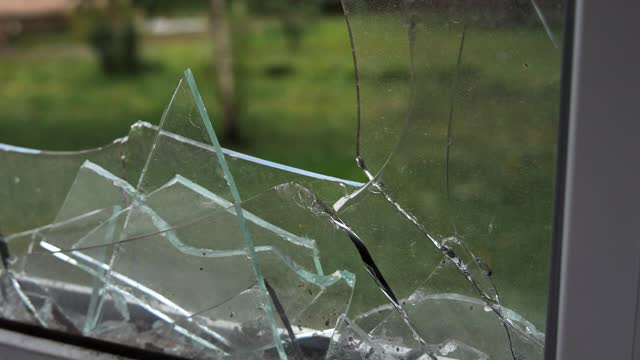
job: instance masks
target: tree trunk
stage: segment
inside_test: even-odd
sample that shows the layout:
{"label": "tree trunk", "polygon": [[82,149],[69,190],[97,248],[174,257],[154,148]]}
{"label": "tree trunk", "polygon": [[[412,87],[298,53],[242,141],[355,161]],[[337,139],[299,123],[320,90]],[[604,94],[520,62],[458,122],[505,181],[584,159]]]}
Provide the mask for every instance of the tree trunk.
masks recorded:
{"label": "tree trunk", "polygon": [[223,125],[222,138],[227,142],[234,142],[239,139],[238,116],[235,83],[233,58],[232,37],[225,4],[225,0],[210,0],[210,9],[211,25],[213,40],[214,60],[216,71],[216,85],[218,93],[219,102],[222,109]]}

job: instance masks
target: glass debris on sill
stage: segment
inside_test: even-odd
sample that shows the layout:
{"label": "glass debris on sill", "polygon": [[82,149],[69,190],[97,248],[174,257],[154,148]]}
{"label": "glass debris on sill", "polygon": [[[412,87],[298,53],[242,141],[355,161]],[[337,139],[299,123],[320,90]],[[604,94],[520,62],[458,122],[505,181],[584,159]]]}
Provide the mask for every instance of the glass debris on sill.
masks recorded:
{"label": "glass debris on sill", "polygon": [[356,162],[370,181],[360,183],[297,169],[221,148],[189,69],[179,81],[158,127],[141,121],[132,126],[128,136],[101,148],[73,153],[50,152],[0,145],[0,211],[2,271],[0,278],[0,317],[188,358],[243,359],[537,359],[543,358],[547,267],[552,201],[555,122],[560,66],[555,23],[544,17],[548,3],[506,2],[486,5],[462,2],[442,6],[426,1],[342,0],[354,56],[358,121]]}

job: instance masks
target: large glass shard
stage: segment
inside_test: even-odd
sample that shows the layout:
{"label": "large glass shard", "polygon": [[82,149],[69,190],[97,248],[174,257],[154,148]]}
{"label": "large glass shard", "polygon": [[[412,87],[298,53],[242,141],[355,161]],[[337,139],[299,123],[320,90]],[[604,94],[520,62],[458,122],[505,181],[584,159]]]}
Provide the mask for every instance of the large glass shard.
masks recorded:
{"label": "large glass shard", "polygon": [[[160,129],[172,132],[180,136],[211,144],[217,155],[200,164],[194,170],[192,162],[187,161],[175,165],[187,165],[174,168],[168,167],[163,158],[174,156],[176,149],[170,148],[162,132],[158,133],[150,154],[138,184],[138,189],[144,192],[149,192],[167,180],[166,175],[173,177],[178,174],[182,174],[213,192],[229,198],[233,202],[238,221],[246,246],[246,250],[252,266],[257,284],[262,293],[264,310],[272,320],[272,330],[275,338],[277,333],[272,306],[269,300],[260,265],[258,261],[252,237],[248,230],[245,218],[240,204],[242,200],[233,176],[230,172],[224,155],[201,98],[190,70],[187,70],[179,82],[175,92],[160,122]],[[275,346],[281,358],[285,357],[281,342],[275,341]]]}
{"label": "large glass shard", "polygon": [[[348,18],[352,19],[352,42],[359,69],[364,66],[358,55],[363,45],[380,38],[379,33],[396,34],[393,41],[377,43],[393,55],[401,41],[409,48],[412,95],[405,99],[409,105],[406,125],[396,143],[381,171],[376,166],[370,173],[374,195],[362,193],[346,202],[343,217],[363,238],[372,240],[373,255],[380,263],[400,243],[430,243],[432,247],[428,260],[433,267],[433,254],[442,253],[455,263],[485,302],[497,300],[485,284],[494,283],[500,294],[500,303],[518,311],[539,327],[543,326],[545,317],[548,250],[550,240],[556,117],[559,95],[560,53],[549,37],[550,28],[555,31],[560,27],[557,6],[541,8],[530,4],[508,3],[482,4],[458,2],[439,5],[426,1],[400,1],[402,17],[397,11],[367,0],[344,0]],[[385,240],[398,235],[391,232],[368,230],[377,223],[368,209],[379,208],[377,197],[385,199],[407,222],[399,228],[415,227],[420,234],[391,242]],[[376,155],[379,139],[375,137],[386,130],[375,114],[360,117],[361,129],[371,126],[378,128],[373,134],[360,131],[361,168],[367,173],[368,151],[372,154],[372,162],[381,163],[384,158]],[[491,277],[469,274],[463,257],[488,269]],[[465,255],[452,251],[442,240],[455,237]],[[359,107],[373,109],[380,100],[362,97]],[[542,15],[550,11],[555,16],[552,26]],[[381,265],[383,271],[392,278],[394,269]],[[377,57],[370,61],[387,62],[387,57]],[[402,283],[389,282],[392,287],[402,287]],[[404,121],[397,118],[389,120],[390,124]],[[414,255],[423,260],[423,253],[415,251]],[[387,25],[380,23],[379,18],[388,19]],[[395,31],[400,26],[404,26],[405,32]],[[369,58],[365,48],[363,59]]]}

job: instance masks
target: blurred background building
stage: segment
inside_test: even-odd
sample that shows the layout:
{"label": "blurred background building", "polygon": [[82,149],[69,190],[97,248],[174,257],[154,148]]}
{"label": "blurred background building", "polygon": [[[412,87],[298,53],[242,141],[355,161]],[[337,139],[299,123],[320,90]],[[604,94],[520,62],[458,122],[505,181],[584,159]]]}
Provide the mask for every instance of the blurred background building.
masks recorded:
{"label": "blurred background building", "polygon": [[70,20],[71,13],[78,4],[78,0],[35,0],[31,1],[11,0],[5,0],[0,3],[0,46],[6,46],[10,38],[18,37],[24,34],[63,31],[68,29]]}

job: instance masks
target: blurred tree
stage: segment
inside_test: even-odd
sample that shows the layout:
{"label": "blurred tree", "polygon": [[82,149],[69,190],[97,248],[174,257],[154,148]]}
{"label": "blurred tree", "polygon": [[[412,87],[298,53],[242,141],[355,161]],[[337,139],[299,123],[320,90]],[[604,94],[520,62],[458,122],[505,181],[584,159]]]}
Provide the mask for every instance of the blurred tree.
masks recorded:
{"label": "blurred tree", "polygon": [[276,17],[280,23],[287,41],[288,46],[291,51],[298,51],[306,29],[309,25],[310,20],[326,6],[328,1],[340,1],[338,0],[209,0],[216,77],[215,81],[218,94],[219,105],[222,110],[222,141],[227,144],[240,142],[242,137],[239,121],[243,117],[241,113],[247,108],[243,104],[245,92],[246,78],[244,62],[246,58],[249,39],[250,20],[247,12],[251,10],[254,14],[269,15]]}
{"label": "blurred tree", "polygon": [[296,51],[299,49],[303,39],[305,31],[309,26],[310,21],[322,11],[327,5],[327,0],[249,0],[249,5],[253,13],[267,14],[275,16],[279,21],[287,41],[288,46],[291,51]]}
{"label": "blurred tree", "polygon": [[139,35],[135,23],[136,11],[129,0],[89,0],[81,3],[76,14],[74,24],[75,29],[87,37],[91,46],[97,54],[103,71],[108,74],[123,73],[137,73],[141,67],[141,62],[139,52]]}

